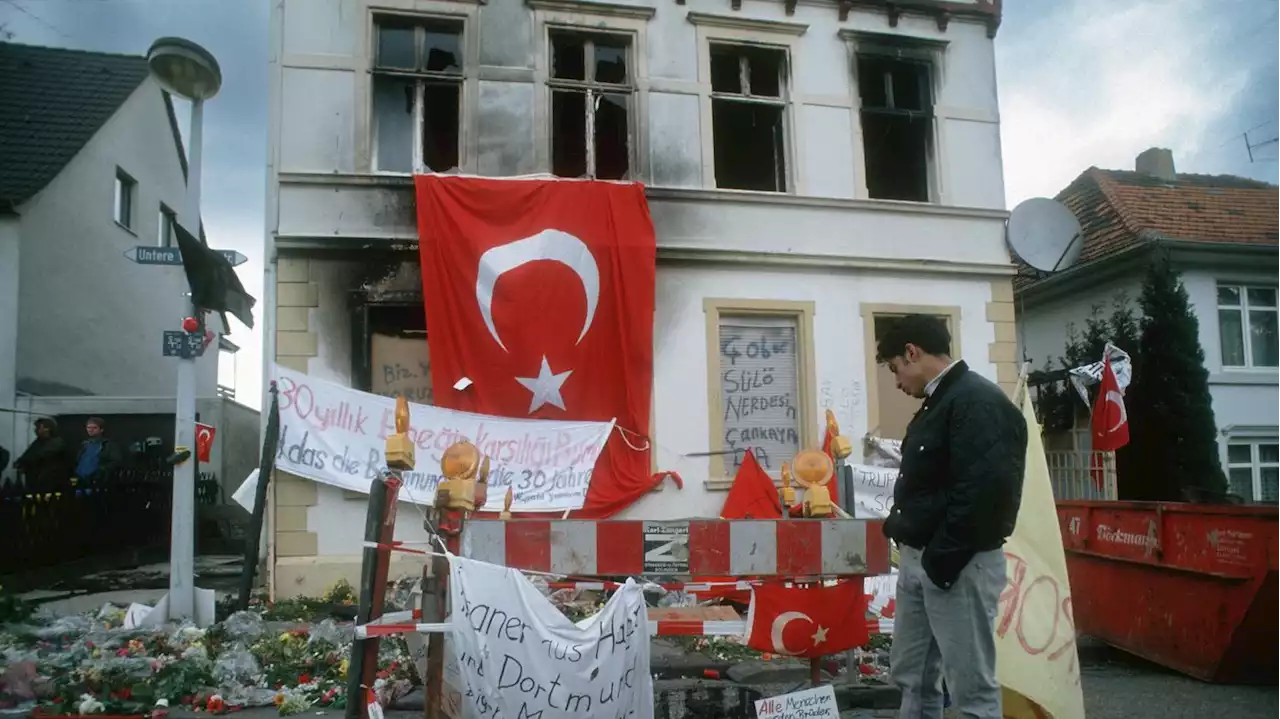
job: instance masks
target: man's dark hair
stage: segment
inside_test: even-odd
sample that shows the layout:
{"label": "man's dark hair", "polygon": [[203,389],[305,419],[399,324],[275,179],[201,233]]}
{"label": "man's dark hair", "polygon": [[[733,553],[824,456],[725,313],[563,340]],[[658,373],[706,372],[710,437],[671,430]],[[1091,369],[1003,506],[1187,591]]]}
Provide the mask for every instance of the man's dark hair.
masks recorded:
{"label": "man's dark hair", "polygon": [[907,344],[915,345],[927,354],[938,356],[949,355],[951,344],[951,336],[943,319],[932,315],[912,314],[889,320],[889,327],[878,340],[876,359],[878,363],[888,363],[892,358],[905,356]]}
{"label": "man's dark hair", "polygon": [[42,417],[37,419],[33,422],[35,427],[45,427],[52,432],[56,432],[58,428],[56,421],[51,418]]}
{"label": "man's dark hair", "polygon": [[105,425],[104,420],[100,417],[94,416],[90,416],[86,421],[86,425],[92,424],[97,426],[101,429],[105,429]]}

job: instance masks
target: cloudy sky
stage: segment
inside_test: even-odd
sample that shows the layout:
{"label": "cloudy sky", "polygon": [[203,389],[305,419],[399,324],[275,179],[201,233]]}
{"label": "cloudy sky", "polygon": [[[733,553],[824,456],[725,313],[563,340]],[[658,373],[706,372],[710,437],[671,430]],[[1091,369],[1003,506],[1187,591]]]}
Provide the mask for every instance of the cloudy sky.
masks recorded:
{"label": "cloudy sky", "polygon": [[[1028,197],[1054,194],[1088,166],[1130,170],[1136,154],[1151,146],[1172,148],[1178,172],[1229,173],[1277,182],[1277,152],[1278,110],[1278,48],[1280,4],[1277,0],[1005,0],[1005,18],[996,41],[1008,206]],[[242,250],[251,260],[239,270],[248,291],[261,298],[263,213],[265,187],[268,0],[0,0],[0,23],[15,42],[141,54],[157,36],[178,34],[204,45],[219,59],[224,75],[223,92],[206,106],[203,214],[213,245]],[[231,337],[243,347],[235,369],[239,399],[256,406],[260,388],[260,336],[237,326]],[[1256,146],[1252,162],[1245,142]]]}

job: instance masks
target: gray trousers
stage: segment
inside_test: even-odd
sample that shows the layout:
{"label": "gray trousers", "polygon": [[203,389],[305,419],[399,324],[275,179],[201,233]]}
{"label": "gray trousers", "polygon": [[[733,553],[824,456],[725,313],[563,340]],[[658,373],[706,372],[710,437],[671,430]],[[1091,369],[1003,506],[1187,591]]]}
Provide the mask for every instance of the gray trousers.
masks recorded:
{"label": "gray trousers", "polygon": [[921,564],[921,550],[900,546],[890,676],[903,693],[899,719],[940,719],[943,714],[942,680],[944,675],[954,710],[959,716],[976,719],[1002,719],[1001,689],[997,680],[994,629],[999,597],[1006,583],[1006,562],[1001,549],[976,554],[949,590],[941,590],[928,578]]}

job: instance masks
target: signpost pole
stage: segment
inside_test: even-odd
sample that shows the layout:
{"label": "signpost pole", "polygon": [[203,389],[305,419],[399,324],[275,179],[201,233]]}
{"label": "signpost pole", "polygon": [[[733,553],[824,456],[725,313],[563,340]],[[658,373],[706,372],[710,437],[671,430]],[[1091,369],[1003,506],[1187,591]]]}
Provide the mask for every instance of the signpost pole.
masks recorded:
{"label": "signpost pole", "polygon": [[[175,452],[185,448],[191,452],[190,458],[175,465],[173,483],[169,601],[170,619],[195,618],[194,563],[195,488],[195,429],[197,370],[197,355],[185,351],[178,359],[175,420]],[[184,224],[194,237],[200,238],[200,195],[201,185],[203,100],[197,97],[191,101],[189,166]],[[191,317],[201,318],[198,310],[188,301],[185,308]]]}

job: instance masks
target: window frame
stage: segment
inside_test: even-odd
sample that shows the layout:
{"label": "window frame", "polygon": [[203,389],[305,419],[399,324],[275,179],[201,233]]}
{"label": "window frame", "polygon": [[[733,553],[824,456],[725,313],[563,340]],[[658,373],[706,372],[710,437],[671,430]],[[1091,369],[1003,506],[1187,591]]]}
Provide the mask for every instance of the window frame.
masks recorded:
{"label": "window frame", "polygon": [[170,247],[175,246],[175,242],[174,227],[178,221],[177,213],[173,210],[165,203],[159,203],[158,220],[158,230],[157,245],[160,247]]}
{"label": "window frame", "polygon": [[[367,164],[371,173],[403,177],[415,174],[463,174],[474,170],[474,137],[465,119],[474,114],[477,74],[476,51],[473,33],[475,13],[458,13],[445,10],[414,13],[381,9],[370,11],[367,53],[367,87],[363,94],[366,99],[368,150]],[[434,23],[442,25],[457,25],[461,65],[459,73],[389,68],[380,68],[378,64],[378,42],[380,28],[387,22],[413,25],[415,58],[421,53],[425,28]],[[375,106],[375,83],[377,77],[394,77],[415,80],[412,143],[412,167],[410,171],[383,169],[378,166],[379,144],[377,114]],[[453,84],[458,86],[458,113],[457,162],[455,167],[443,172],[432,170],[425,166],[423,128],[425,87],[431,84]]]}
{"label": "window frame", "polygon": [[[629,79],[631,86],[628,122],[630,139],[629,148],[629,171],[625,181],[646,183],[649,177],[648,138],[648,97],[650,85],[648,70],[648,26],[657,11],[653,7],[624,5],[583,0],[524,0],[533,12],[535,65],[533,74],[534,92],[534,166],[538,172],[552,175],[552,133],[551,38],[552,32],[568,32],[589,35],[613,35],[626,37],[628,44]],[[594,142],[590,151],[594,155]]]}
{"label": "window frame", "polygon": [[866,433],[882,437],[877,373],[875,323],[876,318],[886,318],[899,317],[911,314],[924,314],[946,318],[951,338],[951,352],[954,360],[964,357],[961,339],[963,327],[961,306],[862,303],[858,308],[862,320],[867,406],[867,416]]}
{"label": "window frame", "polygon": [[121,168],[116,166],[113,195],[113,219],[118,226],[136,235],[135,224],[137,209],[138,184],[135,178]]}
{"label": "window frame", "polygon": [[[1269,437],[1245,437],[1231,438],[1225,443],[1224,460],[1228,481],[1228,487],[1230,491],[1230,473],[1232,469],[1250,468],[1251,480],[1251,496],[1247,501],[1251,504],[1273,504],[1260,499],[1262,487],[1262,473],[1263,469],[1275,468],[1280,470],[1280,462],[1262,462],[1261,457],[1261,445],[1280,445],[1280,439],[1274,436]],[[1250,451],[1250,459],[1249,463],[1230,461],[1230,450],[1232,446],[1241,446],[1248,447]]]}
{"label": "window frame", "polygon": [[[798,195],[802,193],[803,164],[797,136],[795,79],[798,75],[797,68],[798,46],[800,39],[808,30],[808,24],[784,21],[759,20],[734,16],[723,16],[690,11],[686,17],[695,26],[697,46],[698,88],[700,103],[700,138],[702,153],[702,183],[704,188],[720,192],[774,195]],[[713,124],[713,95],[710,68],[711,46],[722,44],[751,46],[785,50],[785,76],[782,89],[786,99],[783,115],[783,137],[785,189],[779,192],[720,188],[716,180],[715,153],[715,136]]]}
{"label": "window frame", "polygon": [[[795,321],[797,329],[797,419],[801,450],[816,447],[819,440],[817,414],[817,393],[813,320],[815,303],[810,301],[761,300],[725,298],[704,298],[703,303],[706,325],[707,392],[709,429],[708,478],[704,484],[708,491],[728,491],[735,479],[727,472],[723,443],[724,423],[721,411],[722,406],[720,355],[720,328],[724,317],[776,317]],[[773,477],[776,486],[781,486],[780,477]]]}
{"label": "window frame", "polygon": [[949,45],[947,41],[845,29],[838,31],[848,50],[850,86],[852,98],[852,120],[855,131],[854,145],[855,163],[858,170],[855,189],[858,199],[888,202],[909,202],[913,201],[872,198],[867,182],[868,172],[862,116],[864,111],[858,82],[858,61],[860,56],[878,56],[920,63],[928,67],[930,102],[928,112],[930,123],[926,152],[928,200],[912,204],[943,204],[946,199],[946,188],[941,158],[945,157],[945,137],[941,130],[938,110],[943,89],[946,82],[946,56]]}
{"label": "window frame", "polygon": [[[556,91],[582,92],[587,98],[585,116],[586,174],[575,179],[596,179],[595,117],[591,100],[596,94],[605,95],[625,94],[627,98],[628,141],[627,146],[628,171],[622,178],[605,178],[616,181],[635,181],[637,162],[636,141],[639,131],[636,122],[636,111],[638,90],[635,76],[636,38],[634,33],[603,28],[597,29],[548,23],[545,28],[548,73],[544,81],[548,112],[548,124],[546,136],[546,153],[551,162],[550,171],[554,176],[554,104],[552,100]],[[592,57],[596,39],[603,37],[617,38],[625,43],[627,78],[624,84],[603,83],[594,79],[595,64],[585,59]],[[583,39],[584,73],[583,81],[552,77],[554,44],[551,40],[554,34],[579,36]]]}
{"label": "window frame", "polygon": [[783,187],[775,190],[749,190],[721,187],[717,178],[713,186],[716,190],[727,190],[751,192],[765,192],[773,194],[794,194],[794,183],[791,172],[791,167],[795,153],[793,143],[789,141],[792,134],[794,104],[791,78],[792,74],[791,49],[789,45],[710,38],[705,47],[708,57],[708,67],[710,67],[710,55],[715,47],[728,47],[749,48],[781,53],[779,68],[779,93],[777,97],[753,95],[750,90],[750,62],[747,56],[739,56],[739,80],[742,91],[738,93],[719,92],[714,89],[709,76],[711,114],[710,125],[713,158],[711,170],[714,178],[717,169],[714,162],[715,122],[715,102],[762,105],[781,109],[783,166],[781,174],[775,170],[775,177]]}
{"label": "window frame", "polygon": [[[1250,289],[1269,290],[1277,294],[1277,304],[1280,305],[1280,290],[1277,286],[1256,282],[1241,282],[1219,281],[1215,283],[1215,301],[1218,335],[1218,348],[1220,364],[1224,370],[1235,371],[1276,371],[1280,365],[1258,365],[1253,363],[1250,312],[1270,312],[1277,315],[1278,324],[1280,324],[1280,307],[1272,306],[1254,309],[1250,307],[1247,294]],[[1244,365],[1227,364],[1224,348],[1224,329],[1221,317],[1222,311],[1234,311],[1240,315],[1241,323],[1240,341],[1242,345]],[[1239,305],[1223,305],[1219,292],[1224,288],[1235,289],[1239,294]]]}

